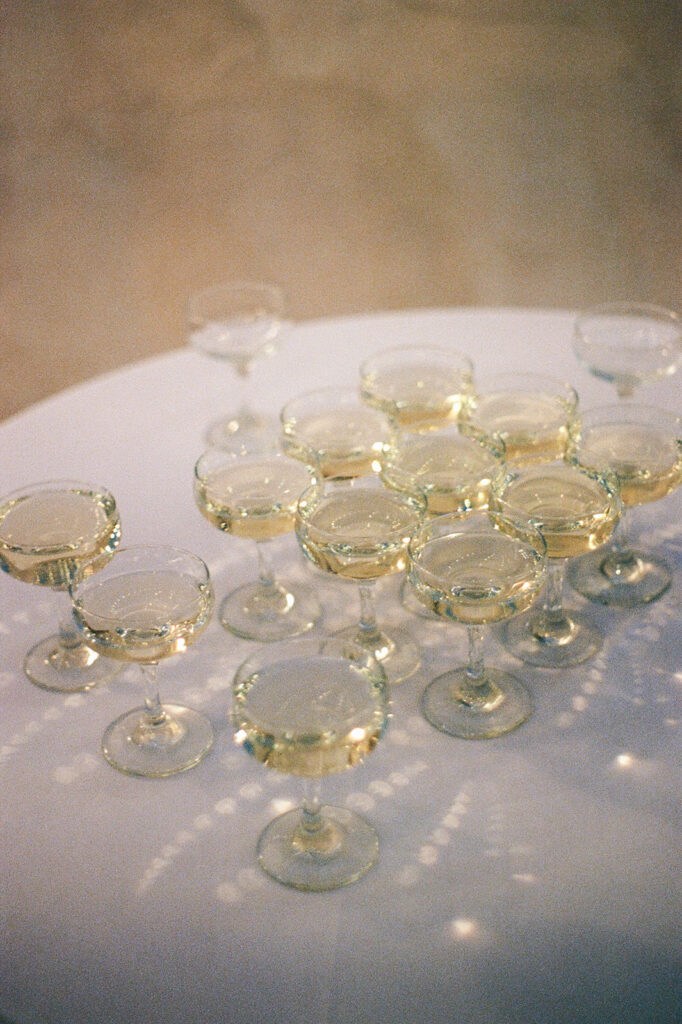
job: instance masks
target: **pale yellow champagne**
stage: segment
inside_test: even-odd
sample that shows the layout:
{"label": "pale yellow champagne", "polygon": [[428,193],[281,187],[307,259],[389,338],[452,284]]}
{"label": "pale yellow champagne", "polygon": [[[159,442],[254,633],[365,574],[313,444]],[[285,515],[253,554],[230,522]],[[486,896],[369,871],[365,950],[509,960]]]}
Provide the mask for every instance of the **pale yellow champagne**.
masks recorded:
{"label": "pale yellow champagne", "polygon": [[325,477],[342,477],[351,478],[366,475],[373,472],[387,441],[387,427],[384,417],[374,409],[359,404],[357,408],[332,408],[326,411],[301,414],[293,421],[284,423],[283,427],[288,453],[304,461],[312,460]]}
{"label": "pale yellow champagne", "polygon": [[508,515],[508,509],[516,509],[528,516],[537,526],[546,541],[548,558],[566,558],[578,556],[598,548],[609,539],[618,521],[621,506],[617,496],[600,477],[581,472],[572,466],[561,464],[547,467],[530,467],[503,487],[497,495]]}
{"label": "pale yellow champagne", "polygon": [[120,539],[120,519],[114,500],[110,495],[91,490],[72,488],[60,488],[56,486],[54,490],[42,489],[10,500],[0,508],[0,568],[23,582],[63,589],[67,587],[78,570],[86,563],[90,563],[89,572],[95,571],[109,560]]}
{"label": "pale yellow champagne", "polygon": [[583,430],[577,456],[580,464],[596,471],[611,470],[617,477],[623,502],[627,507],[658,500],[673,492],[682,483],[682,446],[680,440],[665,429],[644,423],[612,422]]}
{"label": "pale yellow champagne", "polygon": [[446,368],[416,364],[405,366],[397,366],[383,373],[379,382],[369,375],[362,381],[362,397],[371,405],[379,409],[402,428],[424,430],[437,429],[457,419],[466,399],[466,386],[459,372],[448,372]]}
{"label": "pale yellow champagne", "polygon": [[344,770],[358,763],[373,749],[385,729],[387,718],[386,690],[376,673],[365,666],[319,655],[314,657],[296,658],[262,668],[239,682],[235,689],[233,708],[233,721],[237,738],[257,760],[279,771],[300,776],[319,777]]}
{"label": "pale yellow champagne", "polygon": [[195,483],[195,496],[199,509],[209,522],[223,531],[239,537],[261,541],[293,531],[296,507],[299,496],[310,483],[310,474],[306,467],[293,459],[264,459],[220,466]]}
{"label": "pale yellow champagne", "polygon": [[332,492],[298,510],[296,529],[303,551],[320,568],[343,577],[357,580],[372,579],[404,569],[407,561],[406,549],[411,536],[421,521],[421,512],[416,503],[396,492],[381,489],[371,490],[356,489],[350,486]]}
{"label": "pale yellow champagne", "polygon": [[410,566],[409,579],[420,601],[439,615],[472,625],[496,622],[528,609],[537,596],[544,574],[544,562],[541,554],[531,546],[519,542],[516,537],[501,532],[483,535],[455,533],[433,538],[414,554]]}
{"label": "pale yellow champagne", "polygon": [[182,650],[197,639],[209,621],[213,606],[213,592],[210,584],[202,584],[184,574],[167,570],[155,570],[124,573],[90,584],[84,598],[76,596],[74,603],[74,615],[85,636],[88,646],[103,655],[120,660],[147,663],[169,657]]}
{"label": "pale yellow champagne", "polygon": [[507,461],[516,463],[547,462],[563,456],[566,450],[573,411],[566,399],[561,396],[548,393],[500,390],[478,396],[472,404],[462,412],[464,425],[490,438],[497,436],[504,441]]}
{"label": "pale yellow champagne", "polygon": [[386,484],[399,490],[406,487],[419,489],[425,496],[428,515],[486,508],[489,500],[491,477],[499,469],[501,458],[497,458],[489,447],[473,439],[445,431],[411,436],[407,439],[399,440],[394,448],[388,451],[382,464],[381,476]]}

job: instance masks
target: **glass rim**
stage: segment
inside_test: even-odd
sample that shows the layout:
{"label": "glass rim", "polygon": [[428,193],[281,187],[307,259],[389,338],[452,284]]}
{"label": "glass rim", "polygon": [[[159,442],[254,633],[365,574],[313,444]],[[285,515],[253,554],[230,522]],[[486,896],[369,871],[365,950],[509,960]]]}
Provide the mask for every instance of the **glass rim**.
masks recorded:
{"label": "glass rim", "polygon": [[[376,681],[385,684],[388,680],[384,669],[380,662],[372,655],[370,651],[353,640],[324,634],[308,637],[296,637],[264,644],[255,649],[238,664],[233,677],[233,687],[254,672],[258,665],[266,664],[270,665],[281,664],[311,655],[325,657],[324,646],[337,648],[338,652],[328,655],[343,661],[353,661],[357,659],[344,657],[343,650],[349,650],[359,655],[358,661],[366,661],[376,676]],[[251,670],[247,671],[248,665],[254,665]]]}
{"label": "glass rim", "polygon": [[[176,557],[181,558],[199,570],[197,575],[202,578],[199,582],[211,583],[210,571],[205,561],[198,555],[187,549],[172,545],[154,544],[137,544],[118,548],[112,554],[105,566],[101,567],[93,574],[87,574],[88,566],[93,562],[100,562],[97,558],[89,560],[79,567],[68,588],[72,598],[77,595],[83,585],[88,587],[97,585],[102,580],[103,574],[114,571],[115,566],[122,566],[122,558],[130,555],[144,553],[155,554],[169,553]],[[135,570],[123,568],[115,575],[121,576],[133,574]],[[104,621],[119,621],[113,616],[97,615]],[[152,571],[142,569],[138,571]]]}
{"label": "glass rim", "polygon": [[[536,515],[499,495],[499,481],[511,477],[539,475],[549,469],[558,470],[563,469],[589,478],[600,484],[606,491],[610,501],[615,507],[616,514],[621,516],[624,508],[617,475],[609,470],[598,470],[587,467],[571,459],[560,459],[553,463],[520,465],[506,464],[491,483],[491,502],[500,504],[491,506],[491,512],[499,511],[506,518],[516,520],[519,515],[535,526],[539,523],[548,524],[565,521],[566,516],[561,514],[543,515]],[[542,533],[542,526],[537,527]],[[586,517],[580,516],[581,520]]]}
{"label": "glass rim", "polygon": [[215,282],[191,292],[186,299],[186,311],[188,320],[201,315],[196,307],[202,303],[218,299],[222,296],[234,296],[241,292],[270,297],[273,308],[278,314],[283,313],[286,303],[286,293],[284,287],[274,282],[254,279],[236,279]]}
{"label": "glass rim", "polygon": [[[423,523],[408,543],[408,558],[409,566],[415,566],[423,579],[436,581],[435,589],[441,589],[437,584],[439,577],[422,565],[419,556],[429,543],[448,538],[477,534],[488,537],[493,532],[504,532],[496,529],[496,524],[500,522],[507,524],[510,528],[510,534],[535,552],[543,564],[547,561],[547,542],[540,529],[527,514],[522,512],[523,521],[492,509],[471,509],[458,512],[445,513]],[[481,523],[480,529],[457,529],[457,523],[477,522]],[[523,534],[528,535],[525,541]]]}
{"label": "glass rim", "polygon": [[[323,497],[328,484],[339,483],[338,494],[367,489],[385,493],[411,507],[417,506],[416,510],[423,519],[427,509],[426,497],[422,489],[416,488],[407,492],[384,486],[378,473],[362,477],[350,478],[343,476],[332,476],[321,479],[315,479],[299,496],[296,507],[296,526],[300,520],[307,525],[309,521],[305,509],[310,495],[315,491]],[[337,541],[342,544],[342,539],[338,531],[315,527],[315,536],[326,541]],[[384,536],[384,540],[399,536],[404,532],[400,529],[394,529]]]}
{"label": "glass rim", "polygon": [[574,328],[577,333],[581,333],[581,327],[586,321],[612,317],[628,317],[657,320],[677,327],[682,335],[682,317],[675,310],[655,303],[641,302],[614,301],[598,304],[591,307],[585,307],[577,312],[574,319]]}
{"label": "glass rim", "polygon": [[391,456],[412,445],[427,444],[431,442],[436,442],[445,435],[455,435],[465,441],[489,450],[495,459],[506,460],[506,444],[501,434],[496,432],[487,434],[478,428],[467,429],[468,425],[466,421],[462,422],[452,420],[439,429],[426,433],[398,426],[393,429],[392,441],[387,450],[387,460],[390,461]]}
{"label": "glass rim", "polygon": [[382,418],[388,422],[387,417],[381,411],[370,406],[364,401],[358,387],[353,385],[326,385],[321,387],[308,390],[297,395],[287,400],[280,410],[280,420],[285,426],[290,422],[288,416],[284,415],[294,406],[298,403],[303,403],[318,397],[323,400],[325,396],[341,396],[353,401],[357,406],[361,410],[374,415],[378,418]]}
{"label": "glass rim", "polygon": [[269,462],[274,459],[278,461],[283,458],[289,458],[294,462],[298,462],[282,445],[278,437],[273,439],[273,447],[250,451],[246,448],[241,451],[217,445],[208,447],[199,455],[194,464],[193,473],[195,479],[201,481],[207,479],[200,472],[201,465],[212,460],[218,465],[229,465],[245,464],[249,462]]}
{"label": "glass rim", "polygon": [[[531,393],[540,390],[540,386],[549,384],[556,389],[556,396],[568,401],[572,412],[577,408],[579,400],[578,394],[574,386],[568,381],[550,374],[510,370],[497,372],[489,374],[475,375],[471,400],[474,410],[478,398],[500,391]],[[508,382],[510,386],[499,387],[491,391],[489,385],[494,382],[500,384]],[[520,385],[525,382],[539,385],[535,388],[518,386],[514,388],[514,384]],[[486,385],[485,391],[480,389],[480,380]]]}
{"label": "glass rim", "polygon": [[605,423],[630,421],[644,424],[650,422],[653,427],[655,419],[666,418],[667,422],[676,424],[682,430],[682,416],[665,407],[657,406],[646,403],[629,402],[614,403],[604,406],[598,406],[582,410],[573,422],[572,428],[578,432],[585,420],[590,421],[593,417],[597,422],[603,418]]}
{"label": "glass rim", "polygon": [[473,363],[470,357],[459,349],[436,345],[420,345],[403,344],[380,349],[363,359],[359,368],[360,375],[363,380],[369,375],[369,364],[373,361],[396,355],[412,355],[416,357],[421,353],[446,357],[449,362],[454,358],[458,359],[463,365],[457,368],[462,372],[471,375],[473,371]]}
{"label": "glass rim", "polygon": [[[16,489],[0,497],[0,508],[11,502],[29,498],[40,493],[58,493],[91,492],[102,496],[113,504],[111,511],[108,515],[108,521],[120,517],[120,511],[115,495],[108,489],[87,481],[66,478],[40,481]],[[25,552],[36,555],[54,554],[71,550],[71,542],[56,544],[47,544],[37,545],[28,543],[16,544],[2,538],[2,526],[0,521],[0,542],[7,550],[17,554]]]}

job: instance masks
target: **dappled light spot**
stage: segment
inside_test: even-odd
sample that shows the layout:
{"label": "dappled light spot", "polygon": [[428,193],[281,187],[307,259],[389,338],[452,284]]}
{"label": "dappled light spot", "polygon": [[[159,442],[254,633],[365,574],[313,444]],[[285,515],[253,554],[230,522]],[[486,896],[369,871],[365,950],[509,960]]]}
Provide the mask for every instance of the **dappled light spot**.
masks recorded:
{"label": "dappled light spot", "polygon": [[375,806],[376,802],[372,796],[366,792],[357,791],[349,794],[346,798],[345,803],[348,808],[361,812],[370,812]]}
{"label": "dappled light spot", "polygon": [[273,815],[281,815],[294,808],[296,805],[294,801],[290,799],[280,798],[275,798],[269,803],[269,808]]}
{"label": "dappled light spot", "polygon": [[449,929],[449,933],[452,938],[456,940],[467,940],[473,938],[477,935],[479,929],[477,924],[474,920],[466,918],[456,918],[450,922]]}
{"label": "dappled light spot", "polygon": [[231,815],[237,810],[237,802],[231,797],[227,797],[218,801],[214,806],[216,812],[221,815]]}
{"label": "dappled light spot", "polygon": [[79,708],[83,706],[87,698],[85,694],[81,693],[75,693],[68,696],[64,701],[64,705],[69,708]]}
{"label": "dappled light spot", "polygon": [[393,795],[394,791],[392,786],[386,780],[375,780],[368,785],[368,792],[380,796],[387,797]]}
{"label": "dappled light spot", "polygon": [[241,902],[242,896],[238,886],[232,883],[224,882],[219,885],[216,890],[216,894],[219,901],[226,904],[236,904]]}
{"label": "dappled light spot", "polygon": [[252,801],[257,799],[263,793],[263,788],[261,784],[253,782],[243,785],[239,790],[239,796],[245,800]]}
{"label": "dappled light spot", "polygon": [[243,891],[254,891],[263,888],[267,882],[265,876],[261,871],[254,867],[248,867],[239,871],[237,875],[237,883]]}
{"label": "dappled light spot", "polygon": [[418,882],[420,877],[420,871],[416,865],[407,865],[398,873],[395,880],[398,886],[402,888],[407,888],[415,886]]}
{"label": "dappled light spot", "polygon": [[417,858],[420,864],[428,867],[432,866],[438,861],[439,853],[436,847],[430,844],[424,844],[419,850]]}

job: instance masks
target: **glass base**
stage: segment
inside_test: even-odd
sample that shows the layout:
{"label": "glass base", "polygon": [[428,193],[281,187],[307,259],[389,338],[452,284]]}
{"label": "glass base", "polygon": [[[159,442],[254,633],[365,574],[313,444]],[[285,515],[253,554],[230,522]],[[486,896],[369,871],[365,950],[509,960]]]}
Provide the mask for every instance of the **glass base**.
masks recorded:
{"label": "glass base", "polygon": [[595,655],[601,649],[603,642],[602,634],[589,619],[575,612],[565,612],[559,623],[549,623],[537,609],[511,619],[502,629],[502,642],[507,651],[527,664],[549,668],[562,668],[582,663]]}
{"label": "glass base", "polygon": [[219,607],[219,619],[224,628],[243,638],[268,642],[294,637],[306,632],[316,624],[322,614],[320,605],[313,593],[306,588],[279,584],[271,590],[263,588],[258,582],[240,587],[225,598]]}
{"label": "glass base", "polygon": [[360,816],[347,809],[325,805],[320,808],[321,825],[315,832],[308,832],[302,826],[303,814],[300,808],[287,812],[271,821],[260,835],[257,848],[259,864],[266,873],[281,883],[299,890],[324,891],[342,887],[360,878],[377,862],[379,849],[378,838],[374,828]]}
{"label": "glass base", "polygon": [[40,642],[29,651],[24,660],[24,671],[31,682],[45,690],[67,693],[73,693],[87,690],[99,683],[115,677],[123,669],[123,665],[95,653],[83,644],[72,647],[63,647],[57,634]]}
{"label": "glass base", "polygon": [[164,777],[188,770],[200,762],[212,747],[214,736],[211,722],[201,713],[178,704],[162,704],[166,720],[157,724],[153,724],[145,707],[140,707],[126,713],[117,719],[107,728],[102,741],[102,751],[107,762],[123,773],[141,777]]}
{"label": "glass base", "polygon": [[373,632],[365,634],[356,626],[336,632],[334,636],[353,641],[370,653],[383,668],[389,683],[394,685],[401,682],[414,674],[421,665],[421,651],[419,646],[409,638],[392,639],[382,631]]}
{"label": "glass base", "polygon": [[433,680],[424,691],[421,698],[421,710],[427,721],[442,732],[465,739],[487,739],[502,735],[515,729],[528,719],[532,711],[531,696],[521,682],[511,675],[496,669],[485,668],[485,685],[473,688],[466,669],[462,667],[445,673]]}
{"label": "glass base", "polygon": [[235,442],[243,440],[245,446],[269,438],[271,439],[278,434],[280,428],[279,423],[270,417],[246,409],[242,409],[233,415],[225,417],[211,424],[206,433],[206,442],[213,447],[226,447],[234,450]]}
{"label": "glass base", "polygon": [[671,572],[666,563],[645,552],[637,551],[618,552],[603,548],[574,560],[569,564],[568,579],[572,587],[579,593],[593,602],[605,605],[631,608],[647,604],[657,599],[669,588],[672,578]]}

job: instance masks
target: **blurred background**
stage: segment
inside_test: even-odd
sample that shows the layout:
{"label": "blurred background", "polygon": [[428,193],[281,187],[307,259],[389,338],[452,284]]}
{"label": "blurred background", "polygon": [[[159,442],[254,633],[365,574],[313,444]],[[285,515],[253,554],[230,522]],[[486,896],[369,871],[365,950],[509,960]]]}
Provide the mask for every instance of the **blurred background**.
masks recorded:
{"label": "blurred background", "polygon": [[646,300],[677,308],[681,305],[682,153],[682,16],[675,0],[207,0],[2,0],[0,124],[1,223],[0,418],[67,385],[133,360],[184,344],[184,306],[189,292],[225,278],[274,279],[287,289],[293,318],[420,306],[466,305],[576,307],[612,299]]}

